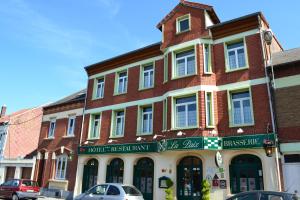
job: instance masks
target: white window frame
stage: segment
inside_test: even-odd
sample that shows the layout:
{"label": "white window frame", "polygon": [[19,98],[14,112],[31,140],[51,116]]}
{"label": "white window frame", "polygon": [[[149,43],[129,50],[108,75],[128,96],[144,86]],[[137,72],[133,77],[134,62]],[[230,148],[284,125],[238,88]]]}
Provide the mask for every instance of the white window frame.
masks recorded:
{"label": "white window frame", "polygon": [[[66,179],[66,175],[68,160],[68,156],[64,154],[63,155],[57,156],[56,159],[56,164],[55,179],[60,180],[64,180]],[[62,170],[63,162],[65,167],[64,170],[63,168]],[[60,166],[59,164],[60,162]]]}
{"label": "white window frame", "polygon": [[[191,129],[199,127],[199,123],[198,118],[199,114],[198,105],[198,93],[194,93],[185,95],[179,96],[177,96],[172,98],[172,120],[172,129],[178,130],[179,129]],[[187,112],[185,113],[186,115],[186,119],[185,117],[186,122],[186,126],[182,127],[177,127],[177,110],[176,108],[181,105],[185,105],[185,108],[189,107],[187,106],[192,104],[195,102],[184,103],[176,104],[176,99],[178,99],[188,97],[193,97],[191,96],[195,96],[196,100],[195,99],[196,107],[196,125],[194,126],[188,126],[188,121]]]}
{"label": "white window frame", "polygon": [[[191,16],[190,14],[186,14],[186,15],[181,16],[176,19],[176,34],[178,34],[190,31],[191,29]],[[186,30],[181,30],[180,27],[180,22],[185,21],[183,20],[188,20],[189,26],[190,27]]]}
{"label": "white window frame", "polygon": [[[68,119],[68,125],[67,132],[67,136],[74,136],[75,129],[76,119],[76,115],[70,115]],[[71,120],[73,120],[73,127],[71,127]]]}
{"label": "white window frame", "polygon": [[165,84],[168,80],[168,53],[164,55],[164,82]]}
{"label": "white window frame", "polygon": [[[213,128],[215,127],[214,122],[214,101],[213,92],[211,91],[206,91],[205,94],[205,100],[206,116],[206,127],[209,128]],[[209,112],[211,112],[211,118],[209,118]],[[207,105],[210,100],[210,106],[209,108],[208,105]],[[209,93],[210,95],[210,99],[208,97]],[[210,123],[211,121],[211,125]]]}
{"label": "white window frame", "polygon": [[[173,52],[173,64],[174,62],[172,69],[173,67],[172,72],[173,77],[172,79],[182,78],[195,75],[197,74],[197,60],[196,45],[192,46],[190,46],[190,47],[179,50]],[[185,74],[183,75],[178,75],[177,72],[177,61],[184,59],[185,61]],[[188,67],[187,64],[187,60],[189,57],[193,57],[194,55],[194,73],[188,74],[187,71]],[[180,58],[176,58],[176,55],[180,53],[187,52],[185,51],[189,51],[192,50],[194,51],[194,54],[192,55],[185,56]]]}
{"label": "white window frame", "polygon": [[[230,72],[235,71],[247,69],[249,68],[248,59],[247,46],[245,38],[240,38],[242,39],[237,39],[233,41],[225,42],[224,44],[225,54],[225,58],[226,72]],[[237,51],[240,49],[244,49],[245,61],[245,66],[239,67],[238,64],[238,56]],[[233,51],[235,52],[235,56],[236,68],[232,69],[231,68],[229,60],[229,52],[230,52]],[[243,47],[239,47],[228,50],[228,45],[236,44],[237,43],[243,43]]]}
{"label": "white window frame", "polygon": [[[55,136],[56,122],[56,118],[52,118],[51,120],[50,118],[50,121],[48,133],[48,138],[54,138]],[[54,124],[53,129],[51,128],[51,124]]]}
{"label": "white window frame", "polygon": [[[139,109],[138,130],[137,135],[149,135],[153,134],[153,119],[154,115],[153,114],[154,108],[153,103],[152,105],[148,105],[140,106]],[[151,130],[146,132],[144,132],[144,122],[143,124],[144,115],[148,115],[148,119],[150,119],[150,114],[152,119],[150,123],[151,123]],[[146,112],[144,112],[145,107],[146,108],[151,108],[151,113],[150,111]]]}
{"label": "white window frame", "polygon": [[166,131],[167,129],[167,116],[168,106],[167,108],[168,103],[168,99],[167,98],[163,100],[163,130]]}
{"label": "white window frame", "polygon": [[[204,74],[212,74],[212,68],[211,53],[211,44],[208,44],[204,43],[203,46],[203,60],[204,66],[203,64],[204,68]],[[206,61],[206,47],[208,47],[208,64]]]}
{"label": "white window frame", "polygon": [[[115,84],[116,85],[115,90],[115,95],[123,94],[127,93],[128,81],[128,70],[124,70],[126,71],[121,71],[116,73],[116,78],[117,76]],[[123,81],[122,88],[122,92],[119,92],[120,82],[122,79]],[[122,73],[126,73],[126,76],[122,77],[120,77],[120,73],[121,75]],[[125,81],[126,79],[126,83],[125,85]]]}
{"label": "white window frame", "polygon": [[[155,80],[155,64],[153,61],[152,63],[148,63],[148,64],[141,65],[140,70],[141,70],[140,77],[140,88],[139,88],[140,90],[154,88]],[[153,77],[152,84],[151,86],[151,79],[149,78],[148,82],[148,86],[145,86],[145,75],[148,74],[150,78],[151,71],[153,74],[152,79]],[[145,68],[151,66],[152,66],[152,69],[150,70],[146,70],[145,72]]]}
{"label": "white window frame", "polygon": [[[91,124],[89,131],[88,139],[92,140],[93,139],[98,139],[100,138],[101,124],[102,114],[100,113],[95,113],[97,114],[93,114],[91,115],[90,126]],[[95,127],[95,121],[98,121],[98,131],[96,133],[98,134],[94,135]],[[99,115],[99,119],[96,120],[95,118],[98,114]]]}
{"label": "white window frame", "polygon": [[[112,121],[111,126],[112,124],[111,132],[111,136],[109,137],[113,138],[117,138],[124,137],[125,125],[126,113],[126,109],[121,109],[123,110],[117,110],[113,111],[112,117]],[[121,135],[117,135],[116,133],[117,127],[117,121],[120,117],[122,121],[122,133]],[[124,115],[122,116],[117,116],[118,112],[124,112]]]}
{"label": "white window frame", "polygon": [[[228,102],[229,110],[228,108],[229,118],[229,127],[238,127],[249,126],[253,126],[255,123],[255,121],[253,109],[253,105],[251,89],[250,87],[248,88],[244,88],[227,91],[228,99],[229,104]],[[243,92],[249,92],[249,97],[245,97],[240,99],[241,100],[234,100],[237,101],[241,101],[247,99],[249,99],[250,104],[251,108],[250,109],[251,113],[252,123],[244,123],[244,111],[243,113],[242,108],[241,106],[241,111],[242,123],[240,124],[235,124],[234,121],[234,106],[233,104],[234,102],[232,98],[232,94],[241,93]]]}
{"label": "white window frame", "polygon": [[[95,86],[94,97],[95,99],[99,99],[104,97],[105,82],[105,78],[103,77],[95,79]],[[103,80],[103,82],[99,83],[99,80]]]}

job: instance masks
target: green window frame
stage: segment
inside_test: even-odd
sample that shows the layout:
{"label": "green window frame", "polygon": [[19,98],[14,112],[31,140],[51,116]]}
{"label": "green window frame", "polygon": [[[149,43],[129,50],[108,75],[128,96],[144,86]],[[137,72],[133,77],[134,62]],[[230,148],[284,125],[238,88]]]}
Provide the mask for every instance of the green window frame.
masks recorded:
{"label": "green window frame", "polygon": [[187,14],[177,18],[176,21],[176,33],[178,34],[186,32],[191,30],[191,15],[189,14]]}
{"label": "green window frame", "polygon": [[101,124],[101,120],[102,118],[101,113],[96,113],[98,114],[92,114],[91,117],[90,124],[89,135],[88,139],[98,139],[100,138]]}
{"label": "green window frame", "polygon": [[126,110],[124,109],[120,109],[122,110],[114,110],[112,114],[112,121],[111,126],[112,124],[111,133],[111,138],[117,138],[124,137],[126,116]]}
{"label": "green window frame", "polygon": [[95,79],[94,80],[94,84],[93,99],[99,99],[104,97],[105,80],[105,78],[104,77],[100,77]]}
{"label": "green window frame", "polygon": [[203,58],[204,62],[204,74],[210,74],[212,73],[212,69],[211,54],[211,45],[209,44],[203,44],[203,56],[204,60]]}
{"label": "green window frame", "polygon": [[168,55],[167,53],[164,57],[164,83],[168,81]]}
{"label": "green window frame", "polygon": [[152,63],[146,63],[148,64],[141,65],[140,70],[140,84],[139,88],[140,90],[154,88],[155,82],[155,62],[150,62]]}
{"label": "green window frame", "polygon": [[213,96],[213,92],[205,92],[205,98],[206,114],[206,127],[209,128],[214,128],[214,105]]}
{"label": "green window frame", "polygon": [[128,70],[126,70],[122,71],[116,72],[115,78],[115,82],[114,95],[118,95],[127,93],[128,81]]}
{"label": "green window frame", "polygon": [[[153,133],[153,124],[154,108],[153,104],[149,104],[151,105],[147,105],[139,106],[138,113],[138,122],[137,129],[138,127],[137,134],[138,135],[152,135]],[[144,123],[145,121],[143,120],[146,120],[146,124]]]}

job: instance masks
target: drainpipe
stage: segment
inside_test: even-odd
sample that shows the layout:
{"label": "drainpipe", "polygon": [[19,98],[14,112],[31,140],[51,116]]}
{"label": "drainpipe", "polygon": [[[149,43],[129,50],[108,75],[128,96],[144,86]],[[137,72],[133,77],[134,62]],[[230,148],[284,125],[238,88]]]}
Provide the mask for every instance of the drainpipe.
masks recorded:
{"label": "drainpipe", "polygon": [[[266,50],[264,46],[265,43],[262,35],[263,33],[261,21],[261,19],[262,18],[258,17],[259,23],[259,27],[261,43],[262,47],[264,64],[265,70],[265,77],[267,81],[267,87],[270,110],[271,114],[272,126],[276,136],[275,147],[275,153],[276,167],[278,182],[278,190],[281,191],[281,175],[279,165],[279,156],[278,151],[279,151],[278,146],[277,129],[278,131],[277,126],[275,120],[275,116],[274,107],[273,100],[272,102],[273,97],[271,93],[271,85],[270,81],[271,81],[268,75],[267,68],[268,64],[268,60],[266,58]],[[272,58],[271,55],[271,47],[269,47],[270,49],[270,59]],[[273,78],[274,76],[273,70],[272,69]]]}
{"label": "drainpipe", "polygon": [[[80,135],[80,140],[79,145],[81,145],[82,141],[82,136],[84,124],[85,118],[85,111],[87,100],[87,87],[86,89],[85,102],[84,103],[83,112],[82,117],[83,115],[82,121]],[[88,88],[88,83],[89,79],[87,81],[87,86]]]}

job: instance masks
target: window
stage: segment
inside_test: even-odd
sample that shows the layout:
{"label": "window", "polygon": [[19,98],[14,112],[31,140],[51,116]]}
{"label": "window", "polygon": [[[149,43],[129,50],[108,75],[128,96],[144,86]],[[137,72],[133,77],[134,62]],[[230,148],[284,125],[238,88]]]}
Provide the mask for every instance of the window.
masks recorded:
{"label": "window", "polygon": [[204,73],[210,73],[212,72],[211,65],[211,49],[209,44],[204,44]]}
{"label": "window", "polygon": [[113,137],[122,137],[124,134],[125,118],[125,111],[123,110],[121,111],[115,111],[114,116],[114,126],[112,134]]}
{"label": "window", "polygon": [[279,194],[261,194],[260,200],[284,200],[284,199],[283,195]]}
{"label": "window", "polygon": [[54,138],[55,129],[56,123],[56,119],[51,119],[50,122],[49,130],[48,134],[48,138]]}
{"label": "window", "polygon": [[214,126],[214,122],[213,109],[213,103],[212,92],[208,92],[204,93],[206,94],[206,125],[207,127],[211,127]]}
{"label": "window", "polygon": [[180,33],[185,32],[190,30],[190,15],[188,14],[189,15],[185,15],[181,17],[177,18],[177,33]]}
{"label": "window", "polygon": [[141,122],[140,131],[141,134],[147,134],[152,133],[153,116],[152,106],[148,106],[146,107],[142,107],[140,108],[141,112],[140,118]]}
{"label": "window", "polygon": [[287,163],[300,163],[300,154],[290,154],[288,155],[284,155],[284,162]]}
{"label": "window", "polygon": [[120,191],[119,190],[116,186],[110,185],[109,187],[106,195],[120,195]]}
{"label": "window", "polygon": [[196,102],[196,95],[193,96],[180,98],[176,98],[175,101],[175,120],[176,128],[193,127],[195,127],[197,124],[197,112],[196,107],[197,109]]}
{"label": "window", "polygon": [[166,98],[163,102],[163,130],[167,130],[167,100]]}
{"label": "window", "polygon": [[123,189],[126,195],[131,196],[142,196],[141,192],[136,189],[135,187],[129,186],[122,186]]}
{"label": "window", "polygon": [[244,41],[242,41],[238,42],[229,44],[226,44],[227,48],[227,62],[228,70],[233,70],[246,67],[246,61],[245,52]]}
{"label": "window", "polygon": [[101,115],[99,114],[95,114],[97,115],[92,115],[92,123],[91,123],[92,125],[90,131],[91,131],[89,137],[90,135],[90,139],[95,139],[99,138],[100,132],[101,119]]}
{"label": "window", "polygon": [[69,158],[65,155],[62,155],[57,157],[56,166],[56,173],[55,178],[58,179],[64,180],[66,177],[67,160]]}
{"label": "window", "polygon": [[118,73],[117,88],[117,89],[116,93],[119,94],[126,93],[127,91],[127,71],[123,72]]}
{"label": "window", "polygon": [[164,82],[168,81],[168,54],[164,56]]}
{"label": "window", "polygon": [[234,126],[235,125],[244,125],[253,124],[252,105],[249,91],[245,91],[241,92],[237,92],[231,93],[231,108],[232,106],[231,118]]}
{"label": "window", "polygon": [[176,56],[175,76],[179,77],[188,75],[195,74],[195,54],[194,49],[192,49],[185,51],[177,53],[176,52],[175,58]]}
{"label": "window", "polygon": [[153,64],[148,65],[142,66],[142,85],[141,85],[143,89],[149,88],[153,87],[154,83],[154,69]]}
{"label": "window", "polygon": [[70,116],[68,122],[67,136],[73,136],[74,134],[75,126],[75,122],[76,116]]}
{"label": "window", "polygon": [[95,97],[98,98],[103,98],[104,96],[104,78],[99,78],[101,79],[96,79],[97,83],[96,81],[96,92]]}
{"label": "window", "polygon": [[89,194],[100,195],[105,195],[106,191],[108,187],[108,185],[98,185],[94,187],[88,191]]}

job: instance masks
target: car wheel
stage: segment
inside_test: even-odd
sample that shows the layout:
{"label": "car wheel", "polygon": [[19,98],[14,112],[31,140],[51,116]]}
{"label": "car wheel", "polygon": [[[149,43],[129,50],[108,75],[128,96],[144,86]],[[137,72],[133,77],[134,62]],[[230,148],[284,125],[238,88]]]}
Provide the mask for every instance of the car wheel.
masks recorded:
{"label": "car wheel", "polygon": [[19,200],[19,196],[18,198],[17,194],[13,194],[12,199],[13,200]]}

